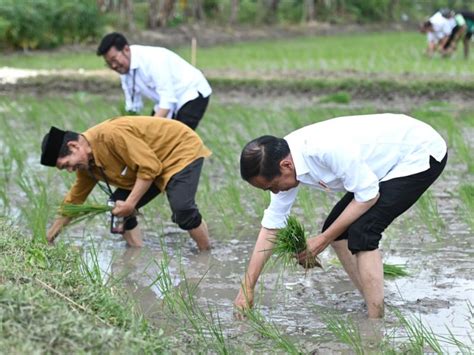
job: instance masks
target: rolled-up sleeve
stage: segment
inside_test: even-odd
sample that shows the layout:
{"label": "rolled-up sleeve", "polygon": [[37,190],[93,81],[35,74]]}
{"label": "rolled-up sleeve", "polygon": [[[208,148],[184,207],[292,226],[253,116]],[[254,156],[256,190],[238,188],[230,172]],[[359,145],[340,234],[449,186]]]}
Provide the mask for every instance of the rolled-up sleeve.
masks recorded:
{"label": "rolled-up sleeve", "polygon": [[264,228],[273,229],[278,229],[282,228],[286,226],[286,222],[292,206],[296,198],[298,191],[298,186],[287,191],[280,192],[276,194],[271,193],[271,200],[270,204],[266,210],[264,211],[264,215],[262,219],[261,224]]}
{"label": "rolled-up sleeve", "polygon": [[81,204],[85,201],[97,182],[84,171],[78,171],[76,175],[76,179],[74,184],[69,191],[63,201],[63,203],[68,204]]}
{"label": "rolled-up sleeve", "polygon": [[145,180],[153,180],[162,173],[163,168],[163,164],[157,157],[155,152],[143,141],[145,140],[137,138],[131,131],[115,130],[109,136],[111,137],[107,144],[109,146],[109,150],[123,160],[127,167],[136,172],[137,178]]}
{"label": "rolled-up sleeve", "polygon": [[348,145],[335,147],[323,155],[323,161],[334,174],[337,178],[341,179],[345,190],[354,193],[354,199],[359,202],[365,202],[377,196],[379,189],[379,179],[362,158],[358,148],[355,146]]}

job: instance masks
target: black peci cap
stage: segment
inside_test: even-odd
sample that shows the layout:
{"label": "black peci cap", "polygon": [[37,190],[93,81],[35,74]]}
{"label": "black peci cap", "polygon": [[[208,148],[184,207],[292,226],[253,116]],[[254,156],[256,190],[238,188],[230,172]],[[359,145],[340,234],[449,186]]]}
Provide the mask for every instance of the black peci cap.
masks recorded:
{"label": "black peci cap", "polygon": [[46,166],[55,167],[64,138],[64,137],[67,132],[52,126],[48,134],[45,135],[43,139],[42,145],[41,164]]}

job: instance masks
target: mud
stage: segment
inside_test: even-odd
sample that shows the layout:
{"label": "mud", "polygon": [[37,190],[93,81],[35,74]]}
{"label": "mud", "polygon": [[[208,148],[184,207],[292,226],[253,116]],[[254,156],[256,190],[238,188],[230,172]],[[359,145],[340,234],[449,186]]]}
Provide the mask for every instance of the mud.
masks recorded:
{"label": "mud", "polygon": [[[474,276],[472,272],[472,259],[474,255],[474,234],[459,217],[460,201],[447,193],[460,183],[456,166],[448,166],[447,171],[431,190],[438,202],[439,212],[447,227],[440,240],[436,240],[422,223],[413,224],[417,219],[416,209],[411,209],[385,232],[382,242],[384,262],[405,265],[411,275],[398,278],[386,278],[385,283],[387,314],[384,320],[374,328],[372,323],[365,319],[366,309],[362,298],[352,285],[342,268],[333,263],[335,256],[330,250],[325,251],[321,257],[325,270],[313,269],[306,272],[301,268],[283,270],[276,265],[267,270],[261,277],[256,298],[258,307],[267,319],[275,324],[299,346],[309,353],[321,353],[345,351],[346,347],[328,336],[323,314],[349,315],[358,326],[367,349],[375,349],[385,334],[405,335],[398,327],[399,321],[392,311],[392,307],[399,309],[405,316],[422,320],[436,335],[449,336],[449,331],[466,344],[470,344],[473,322],[469,304],[474,303]],[[240,230],[238,239],[220,236],[214,226],[218,225],[219,221],[208,221],[211,233],[214,237],[213,250],[199,254],[188,236],[171,224],[165,223],[163,239],[153,228],[145,229],[145,246],[142,250],[124,248],[124,242],[114,237],[103,237],[108,232],[100,231],[93,241],[99,243],[101,265],[105,273],[122,279],[139,304],[145,315],[172,334],[176,330],[163,315],[160,290],[153,283],[159,274],[157,263],[164,259],[162,245],[171,257],[170,270],[177,288],[185,282],[179,270],[185,271],[187,283],[198,287],[197,300],[203,309],[213,306],[229,343],[238,341],[240,347],[252,349],[252,343],[262,341],[249,335],[249,325],[234,318],[232,304],[235,297],[258,231],[257,225]],[[88,242],[83,241],[83,232],[78,230],[77,242],[88,250]],[[474,179],[471,175],[464,183],[474,183]],[[321,216],[324,212],[320,207],[314,214]]]}

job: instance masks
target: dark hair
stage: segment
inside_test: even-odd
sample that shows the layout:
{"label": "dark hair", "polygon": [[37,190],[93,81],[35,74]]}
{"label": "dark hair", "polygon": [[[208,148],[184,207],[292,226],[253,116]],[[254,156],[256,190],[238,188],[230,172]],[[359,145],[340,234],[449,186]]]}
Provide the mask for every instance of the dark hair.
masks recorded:
{"label": "dark hair", "polygon": [[429,21],[427,21],[423,23],[421,27],[424,30],[426,30],[433,27],[433,24]]}
{"label": "dark hair", "polygon": [[288,144],[284,139],[266,135],[253,140],[245,145],[242,151],[240,159],[240,170],[242,179],[248,181],[252,178],[259,176],[261,176],[269,181],[278,176],[281,175],[280,166],[280,161],[290,154],[290,150]]}
{"label": "dark hair", "polygon": [[126,39],[121,33],[113,32],[114,33],[110,33],[103,37],[98,47],[97,52],[96,52],[98,56],[102,56],[106,54],[110,49],[111,47],[115,47],[118,51],[124,50],[123,49],[128,43]]}

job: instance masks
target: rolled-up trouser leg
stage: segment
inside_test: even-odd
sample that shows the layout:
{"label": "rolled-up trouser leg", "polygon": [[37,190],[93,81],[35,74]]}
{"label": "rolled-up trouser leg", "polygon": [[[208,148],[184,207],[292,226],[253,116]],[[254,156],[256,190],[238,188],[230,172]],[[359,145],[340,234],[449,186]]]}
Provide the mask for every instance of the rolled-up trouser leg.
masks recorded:
{"label": "rolled-up trouser leg", "polygon": [[172,212],[172,218],[173,222],[177,223],[180,228],[184,230],[190,230],[196,228],[201,224],[202,218],[195,201],[195,197],[203,163],[204,158],[200,158],[190,164],[171,178],[166,188],[166,192]]}

